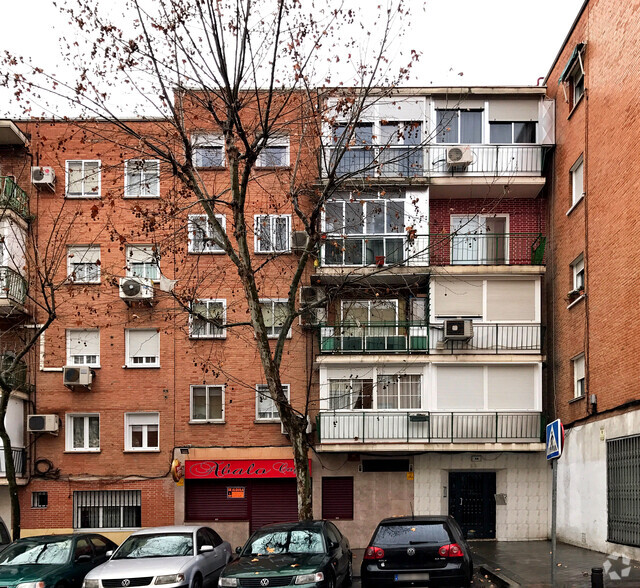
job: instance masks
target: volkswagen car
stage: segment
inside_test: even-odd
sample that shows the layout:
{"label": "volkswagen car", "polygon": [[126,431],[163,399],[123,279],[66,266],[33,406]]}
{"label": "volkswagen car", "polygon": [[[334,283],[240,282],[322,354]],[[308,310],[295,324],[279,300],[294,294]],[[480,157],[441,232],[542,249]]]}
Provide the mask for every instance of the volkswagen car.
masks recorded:
{"label": "volkswagen car", "polygon": [[109,561],[91,571],[84,580],[83,588],[107,588],[138,587],[152,585],[167,588],[183,587],[187,588],[200,588],[216,585],[220,572],[232,557],[230,544],[222,539],[212,528],[200,526],[170,526],[144,529],[131,534],[114,553]]}
{"label": "volkswagen car", "polygon": [[386,586],[405,587],[424,585],[433,586],[470,586],[473,574],[473,566],[470,549],[457,522],[451,516],[411,516],[384,519],[379,523],[365,551],[361,568],[361,576],[362,588],[382,587]]}

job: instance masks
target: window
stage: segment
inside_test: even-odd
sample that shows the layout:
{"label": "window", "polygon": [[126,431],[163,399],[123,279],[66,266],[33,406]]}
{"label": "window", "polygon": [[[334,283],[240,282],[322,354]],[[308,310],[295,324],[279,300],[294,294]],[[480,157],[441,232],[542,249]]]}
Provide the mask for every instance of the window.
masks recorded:
{"label": "window", "polygon": [[213,386],[201,385],[191,385],[191,421],[198,422],[224,422],[224,386],[217,385]]}
{"label": "window", "polygon": [[584,173],[583,156],[581,155],[577,162],[572,167],[570,171],[572,198],[572,206],[581,200],[584,195]]}
{"label": "window", "polygon": [[138,277],[150,279],[156,281],[160,279],[159,261],[159,257],[155,248],[151,245],[130,245],[126,247],[126,253],[127,275],[131,277]]}
{"label": "window", "polygon": [[100,161],[80,160],[68,160],[66,163],[66,197],[90,197],[99,198],[101,186],[101,172]]}
{"label": "window", "polygon": [[159,450],[159,413],[155,412],[153,413],[125,413],[125,451],[152,451]]}
{"label": "window", "polygon": [[259,167],[289,167],[289,137],[274,137],[269,139],[267,145],[263,147],[257,159],[256,164]]}
{"label": "window", "polygon": [[584,73],[581,62],[578,62],[570,75],[571,93],[572,98],[571,103],[572,109],[578,103],[584,94]]}
{"label": "window", "polygon": [[437,143],[462,144],[482,143],[482,110],[474,110],[439,109],[436,112],[436,133]]}
{"label": "window", "polygon": [[422,175],[424,170],[423,161],[423,151],[419,147],[422,141],[422,124],[417,121],[409,121],[405,122],[380,122],[380,143],[381,149],[378,157],[380,165],[380,175],[385,176],[399,176],[406,177]]}
{"label": "window", "polygon": [[159,331],[155,329],[125,329],[126,345],[126,366],[130,368],[160,367],[159,355],[160,335]]}
{"label": "window", "polygon": [[336,166],[336,174],[345,175],[359,176],[371,173],[373,168],[375,153],[372,147],[373,141],[373,123],[364,123],[366,124],[350,125],[340,124],[333,127],[334,160],[331,164]]}
{"label": "window", "polygon": [[[260,303],[262,310],[263,318],[268,335],[269,338],[277,338],[281,331],[286,317],[288,313],[288,305],[287,301],[281,300],[261,300]],[[291,330],[288,331],[287,337],[291,337]]]}
{"label": "window", "polygon": [[528,121],[530,122],[490,122],[490,142],[496,144],[531,144],[536,142],[536,122]]}
{"label": "window", "polygon": [[[268,386],[260,384],[256,388],[257,393],[256,398],[256,416],[257,420],[279,421],[280,419],[276,405],[269,393]],[[290,398],[290,388],[288,384],[282,384],[283,391],[288,400]]]}
{"label": "window", "polygon": [[[189,215],[188,225],[189,243],[188,251],[191,253],[220,253],[224,250],[214,240],[214,232],[212,224],[206,215]],[[224,232],[226,228],[226,217],[223,215],[215,215]]]}
{"label": "window", "polygon": [[100,367],[100,338],[98,329],[74,330],[66,330],[67,340],[67,365],[88,365],[94,367]]}
{"label": "window", "polygon": [[66,414],[66,451],[75,451],[79,452],[92,451],[96,452],[100,450],[100,439],[99,414]]}
{"label": "window", "polygon": [[607,541],[624,545],[640,546],[640,510],[634,507],[640,502],[640,486],[638,482],[638,464],[640,460],[640,436],[627,436],[614,439],[608,439],[606,443],[607,478]]}
{"label": "window", "polygon": [[390,376],[379,376],[377,383],[377,409],[394,409],[409,410],[421,408],[421,376],[417,375],[394,375]]}
{"label": "window", "polygon": [[125,161],[125,196],[142,198],[145,197],[160,197],[160,168],[159,161],[155,160],[137,160],[134,159]]}
{"label": "window", "polygon": [[100,246],[69,246],[67,252],[67,270],[70,282],[81,284],[88,283],[100,283]]}
{"label": "window", "polygon": [[573,368],[574,392],[574,398],[581,398],[586,394],[585,365],[585,355],[581,353],[580,355],[571,360]]}
{"label": "window", "polygon": [[[353,519],[353,477],[322,477],[322,519]],[[329,524],[327,530],[331,535],[333,525]]]}
{"label": "window", "polygon": [[217,168],[225,166],[224,141],[223,137],[208,135],[202,135],[195,138],[194,143],[194,165],[198,168]]}
{"label": "window", "polygon": [[573,289],[575,291],[584,291],[585,287],[585,277],[584,258],[582,254],[571,264],[572,271]]}
{"label": "window", "polygon": [[110,491],[73,491],[73,529],[135,528],[141,526],[141,490],[112,490]]}
{"label": "window", "polygon": [[31,493],[31,508],[47,508],[48,504],[48,492],[44,491],[37,491]]}
{"label": "window", "polygon": [[255,253],[275,253],[288,252],[290,249],[290,233],[291,219],[290,215],[263,215],[255,217]]}
{"label": "window", "polygon": [[355,410],[368,409],[372,409],[373,389],[373,380],[369,379],[333,379],[329,381],[329,410],[350,409]]}
{"label": "window", "polygon": [[226,338],[226,330],[223,326],[226,322],[226,300],[198,300],[192,304],[192,313],[190,316],[190,337],[195,338]]}

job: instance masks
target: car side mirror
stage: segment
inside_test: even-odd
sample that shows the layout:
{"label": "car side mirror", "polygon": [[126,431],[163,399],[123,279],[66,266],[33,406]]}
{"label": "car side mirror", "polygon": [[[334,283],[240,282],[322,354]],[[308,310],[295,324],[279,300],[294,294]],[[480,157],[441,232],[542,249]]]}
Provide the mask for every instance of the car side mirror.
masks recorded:
{"label": "car side mirror", "polygon": [[199,553],[203,553],[210,552],[214,551],[214,547],[212,545],[206,544],[207,545],[202,545],[200,548]]}
{"label": "car side mirror", "polygon": [[78,556],[75,561],[78,562],[86,562],[91,561],[92,558],[91,555],[87,554],[82,554]]}
{"label": "car side mirror", "polygon": [[240,546],[239,546],[235,548],[235,553],[239,555],[242,551],[242,547]]}
{"label": "car side mirror", "polygon": [[106,551],[105,555],[106,557],[110,557],[112,556],[114,552],[113,550],[108,550],[110,551]]}

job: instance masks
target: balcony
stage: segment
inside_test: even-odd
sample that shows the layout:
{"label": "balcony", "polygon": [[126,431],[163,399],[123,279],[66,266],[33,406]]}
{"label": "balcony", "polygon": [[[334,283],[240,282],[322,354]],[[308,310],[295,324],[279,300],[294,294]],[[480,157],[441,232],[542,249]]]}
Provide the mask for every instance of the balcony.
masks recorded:
{"label": "balcony", "polygon": [[544,423],[541,412],[468,412],[386,411],[364,410],[362,411],[321,411],[317,418],[317,432],[320,443],[512,443],[538,443],[542,440]]}
{"label": "balcony", "polygon": [[0,313],[2,313],[2,308],[16,304],[22,305],[25,303],[27,291],[27,283],[25,279],[13,269],[6,267],[0,267]]}
{"label": "balcony", "polygon": [[[26,452],[24,448],[12,448],[12,452],[15,471],[17,477],[25,477],[26,456]],[[2,447],[0,447],[0,477],[6,477],[6,468],[5,464],[4,451]]]}
{"label": "balcony", "polygon": [[471,265],[544,265],[546,238],[540,233],[490,233],[472,234],[450,233],[413,236],[399,235],[328,235],[322,247],[321,258],[323,267],[368,266],[380,267],[393,265],[420,266]]}
{"label": "balcony", "polygon": [[541,352],[543,333],[543,327],[539,324],[489,324],[473,323],[473,337],[467,341],[445,340],[442,324],[427,325],[419,323],[399,322],[395,323],[344,324],[331,326],[323,325],[319,327],[320,347],[321,354],[442,354],[465,353],[469,354],[488,353],[492,354],[511,353],[537,354]]}
{"label": "balcony", "polygon": [[12,210],[26,220],[29,216],[29,201],[26,192],[19,187],[13,178],[6,176],[0,176],[0,206]]}

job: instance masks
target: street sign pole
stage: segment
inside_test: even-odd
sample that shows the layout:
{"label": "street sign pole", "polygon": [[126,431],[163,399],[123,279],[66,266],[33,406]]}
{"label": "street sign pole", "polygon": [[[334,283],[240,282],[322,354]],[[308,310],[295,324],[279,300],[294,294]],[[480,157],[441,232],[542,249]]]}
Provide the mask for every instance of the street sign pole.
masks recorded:
{"label": "street sign pole", "polygon": [[557,558],[556,551],[556,528],[557,506],[557,459],[552,459],[552,511],[551,534],[551,542],[552,544],[551,549],[552,553],[551,570],[551,584],[552,588],[555,587],[556,565]]}

